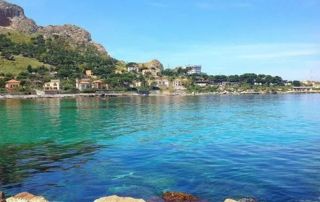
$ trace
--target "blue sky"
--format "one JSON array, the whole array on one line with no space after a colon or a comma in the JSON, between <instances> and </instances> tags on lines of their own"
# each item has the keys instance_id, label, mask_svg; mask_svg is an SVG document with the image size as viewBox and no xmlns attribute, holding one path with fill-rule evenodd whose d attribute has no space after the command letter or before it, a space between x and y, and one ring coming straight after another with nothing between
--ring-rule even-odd
<instances>
[{"instance_id":1,"label":"blue sky","mask_svg":"<svg viewBox=\"0 0 320 202\"><path fill-rule=\"evenodd\" d=\"M172 67L189 64L201 64L204 71L210 74L239 74L249 72L279 75L286 79L320 80L320 0L120 0L9 0L25 8L26 15L36 21L39 25L60 24L76 24L88 30L92 34L92 38L103 45L113 57L126 61L134 61L141 62L156 58L160 60L166 67Z\"/></svg>"}]
</instances>

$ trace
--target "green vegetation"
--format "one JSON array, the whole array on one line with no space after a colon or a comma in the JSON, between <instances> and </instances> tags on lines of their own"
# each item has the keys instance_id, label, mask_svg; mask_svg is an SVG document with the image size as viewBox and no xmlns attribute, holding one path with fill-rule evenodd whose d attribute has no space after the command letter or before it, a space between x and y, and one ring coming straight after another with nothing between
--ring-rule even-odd
<instances>
[{"instance_id":1,"label":"green vegetation","mask_svg":"<svg viewBox=\"0 0 320 202\"><path fill-rule=\"evenodd\" d=\"M30 42L21 42L21 40L15 41L11 34L0 34L0 47L1 57L5 60L15 61L15 55L21 55L25 58L30 58L41 63L50 65L58 72L57 77L61 79L72 78L77 78L82 75L83 71L82 67L93 70L94 73L102 77L106 78L108 74L112 73L115 66L116 60L110 57L104 56L89 48L82 52L74 50L70 46L68 42L58 37L47 39L40 35L30 38ZM25 65L37 66L37 65L24 62ZM23 64L22 59L19 64ZM16 70L17 73L20 70Z\"/></svg>"},{"instance_id":2,"label":"green vegetation","mask_svg":"<svg viewBox=\"0 0 320 202\"><path fill-rule=\"evenodd\" d=\"M0 58L0 72L7 74L10 74L17 75L22 72L26 71L28 66L36 67L37 68L41 66L45 66L49 67L49 65L47 65L41 62L36 59L32 58L24 57L20 55L16 56L17 55L12 55L13 59L9 60L3 57Z\"/></svg>"},{"instance_id":3,"label":"green vegetation","mask_svg":"<svg viewBox=\"0 0 320 202\"><path fill-rule=\"evenodd\" d=\"M134 90L146 91L159 88L152 75L147 73L143 76L141 72L128 72L127 67L140 65L136 63L126 63L112 58L106 54L102 54L92 47L83 45L77 49L66 40L57 36L46 39L41 35L26 35L14 31L5 32L0 33L0 92L4 91L5 82L13 78L20 80L22 88L20 90L23 92L30 92L34 89L41 89L44 83L54 79L61 79L61 89L65 92L79 92L75 87L75 80L83 78L85 70L92 70L93 74L103 81L108 84L109 89L121 91ZM255 74L249 73L241 75L209 75L205 74L195 75L188 75L189 68L178 67L174 69L166 69L161 72L162 76L171 82L178 78L180 79L184 78L183 86L186 86L188 92L241 92L245 91L256 92L267 92L286 91L290 88L285 85L287 81L283 80L281 77L261 74ZM293 81L292 86L301 86L300 81ZM86 92L93 92L91 89ZM173 86L166 87L170 89Z\"/></svg>"}]
</instances>

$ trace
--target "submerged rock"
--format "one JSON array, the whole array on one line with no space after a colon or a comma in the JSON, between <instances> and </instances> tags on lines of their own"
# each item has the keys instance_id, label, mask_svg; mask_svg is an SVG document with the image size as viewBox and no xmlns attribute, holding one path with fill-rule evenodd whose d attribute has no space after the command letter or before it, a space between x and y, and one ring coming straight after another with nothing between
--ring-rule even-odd
<instances>
[{"instance_id":1,"label":"submerged rock","mask_svg":"<svg viewBox=\"0 0 320 202\"><path fill-rule=\"evenodd\" d=\"M184 193L178 192L168 192L164 193L162 197L165 202L198 202L199 200L198 198L192 195Z\"/></svg>"},{"instance_id":2,"label":"submerged rock","mask_svg":"<svg viewBox=\"0 0 320 202\"><path fill-rule=\"evenodd\" d=\"M44 197L40 196L36 196L27 192L23 192L21 193L20 193L14 196L7 199L6 198L6 202L48 202Z\"/></svg>"},{"instance_id":3,"label":"submerged rock","mask_svg":"<svg viewBox=\"0 0 320 202\"><path fill-rule=\"evenodd\" d=\"M231 199L227 199L223 202L258 202L256 199L252 198L244 198L237 200Z\"/></svg>"},{"instance_id":4,"label":"submerged rock","mask_svg":"<svg viewBox=\"0 0 320 202\"><path fill-rule=\"evenodd\" d=\"M6 202L5 195L3 192L0 192L0 202Z\"/></svg>"},{"instance_id":5,"label":"submerged rock","mask_svg":"<svg viewBox=\"0 0 320 202\"><path fill-rule=\"evenodd\" d=\"M113 196L103 197L95 200L94 202L145 202L145 200L141 199L136 199L129 197L121 197L114 195Z\"/></svg>"}]
</instances>

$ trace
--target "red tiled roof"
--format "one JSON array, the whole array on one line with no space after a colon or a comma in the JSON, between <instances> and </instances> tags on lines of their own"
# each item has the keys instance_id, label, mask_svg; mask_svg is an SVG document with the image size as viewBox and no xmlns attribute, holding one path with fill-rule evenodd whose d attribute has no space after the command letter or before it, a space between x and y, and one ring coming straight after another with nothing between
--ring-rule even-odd
<instances>
[{"instance_id":1,"label":"red tiled roof","mask_svg":"<svg viewBox=\"0 0 320 202\"><path fill-rule=\"evenodd\" d=\"M13 79L8 81L6 82L8 83L19 83L21 82Z\"/></svg>"}]
</instances>

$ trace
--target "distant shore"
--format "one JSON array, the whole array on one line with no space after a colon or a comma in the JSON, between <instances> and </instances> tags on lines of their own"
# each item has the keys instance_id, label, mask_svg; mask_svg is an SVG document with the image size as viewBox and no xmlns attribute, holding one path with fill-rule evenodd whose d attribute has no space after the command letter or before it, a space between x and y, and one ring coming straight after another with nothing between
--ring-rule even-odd
<instances>
[{"instance_id":1,"label":"distant shore","mask_svg":"<svg viewBox=\"0 0 320 202\"><path fill-rule=\"evenodd\" d=\"M88 93L66 94L56 94L34 95L10 95L8 94L0 95L0 100L9 99L28 99L49 98L66 98L87 97L123 97L140 96L144 96L137 93L129 92L124 92L122 93L112 93L108 94L108 93L102 95L100 94L92 93ZM320 91L306 92L295 92L289 91L287 92L266 93L262 92L244 92L240 93L236 92L217 92L195 93L173 93L167 94L169 93L151 93L147 96L153 97L178 96L197 96L218 95L230 95L234 96L241 95L261 95L282 94L319 94L320 92Z\"/></svg>"}]
</instances>

